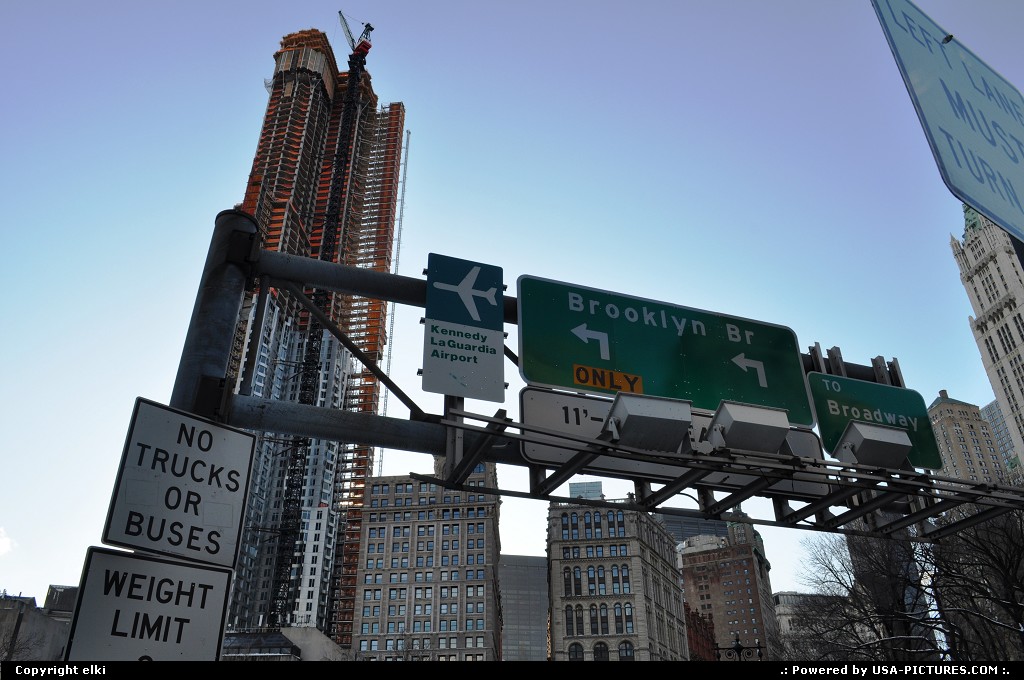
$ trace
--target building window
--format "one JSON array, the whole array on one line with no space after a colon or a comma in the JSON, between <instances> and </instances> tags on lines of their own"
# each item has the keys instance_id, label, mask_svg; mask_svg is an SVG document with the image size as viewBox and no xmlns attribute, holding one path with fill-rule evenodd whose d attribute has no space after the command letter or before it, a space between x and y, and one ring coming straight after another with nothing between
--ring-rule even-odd
<instances>
[{"instance_id":1,"label":"building window","mask_svg":"<svg viewBox=\"0 0 1024 680\"><path fill-rule=\"evenodd\" d=\"M629 641L625 641L619 644L619 661L634 661L634 647Z\"/></svg>"},{"instance_id":2,"label":"building window","mask_svg":"<svg viewBox=\"0 0 1024 680\"><path fill-rule=\"evenodd\" d=\"M595 661L609 661L609 650L608 645L602 642L597 642L594 646L593 652Z\"/></svg>"},{"instance_id":3,"label":"building window","mask_svg":"<svg viewBox=\"0 0 1024 680\"><path fill-rule=\"evenodd\" d=\"M584 661L584 654L582 645L578 643L574 643L569 646L568 657L570 661Z\"/></svg>"}]
</instances>

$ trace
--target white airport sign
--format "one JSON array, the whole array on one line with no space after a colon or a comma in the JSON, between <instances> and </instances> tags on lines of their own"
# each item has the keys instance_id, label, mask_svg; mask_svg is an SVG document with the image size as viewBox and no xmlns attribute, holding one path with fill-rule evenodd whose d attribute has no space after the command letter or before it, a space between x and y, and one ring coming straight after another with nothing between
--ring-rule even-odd
<instances>
[{"instance_id":1,"label":"white airport sign","mask_svg":"<svg viewBox=\"0 0 1024 680\"><path fill-rule=\"evenodd\" d=\"M141 398L137 398L103 534L104 544L137 549L219 566L233 567L239 544L255 446L255 435Z\"/></svg>"},{"instance_id":2,"label":"white airport sign","mask_svg":"<svg viewBox=\"0 0 1024 680\"><path fill-rule=\"evenodd\" d=\"M428 257L422 385L424 391L496 402L505 402L504 366L504 306L502 268L432 253Z\"/></svg>"},{"instance_id":3,"label":"white airport sign","mask_svg":"<svg viewBox=\"0 0 1024 680\"><path fill-rule=\"evenodd\" d=\"M65 661L217 661L220 655L225 617L230 589L231 570L175 561L166 558L93 547L88 552L79 588L76 608L65 653Z\"/></svg>"},{"instance_id":4,"label":"white airport sign","mask_svg":"<svg viewBox=\"0 0 1024 680\"><path fill-rule=\"evenodd\" d=\"M1020 240L1024 240L1024 98L1017 89L908 0L871 0L914 105L944 182L953 194Z\"/></svg>"}]
</instances>

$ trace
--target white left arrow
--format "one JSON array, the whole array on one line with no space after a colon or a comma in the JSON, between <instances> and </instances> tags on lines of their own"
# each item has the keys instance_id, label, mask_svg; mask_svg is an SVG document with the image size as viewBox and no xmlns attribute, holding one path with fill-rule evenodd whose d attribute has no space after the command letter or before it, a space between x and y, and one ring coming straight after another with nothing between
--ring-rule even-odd
<instances>
[{"instance_id":1,"label":"white left arrow","mask_svg":"<svg viewBox=\"0 0 1024 680\"><path fill-rule=\"evenodd\" d=\"M585 323L575 328L570 331L585 343L593 339L598 341L600 346L600 356L602 360L609 360L610 358L608 337L607 333L588 329Z\"/></svg>"},{"instance_id":2,"label":"white left arrow","mask_svg":"<svg viewBox=\"0 0 1024 680\"><path fill-rule=\"evenodd\" d=\"M748 368L752 368L756 370L760 387L764 388L768 387L764 369L763 362L746 358L744 354L742 353L732 358L733 363L734 363L746 372Z\"/></svg>"}]
</instances>

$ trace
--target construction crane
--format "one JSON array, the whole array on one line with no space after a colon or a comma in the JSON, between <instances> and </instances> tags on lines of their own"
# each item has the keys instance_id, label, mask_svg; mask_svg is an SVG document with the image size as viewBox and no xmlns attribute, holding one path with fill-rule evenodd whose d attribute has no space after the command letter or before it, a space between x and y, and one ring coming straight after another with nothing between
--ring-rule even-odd
<instances>
[{"instance_id":1,"label":"construction crane","mask_svg":"<svg viewBox=\"0 0 1024 680\"><path fill-rule=\"evenodd\" d=\"M343 12L339 11L340 22L346 35L348 43L353 54L359 54L365 57L372 45L369 36L374 28L368 23L364 23L364 29L360 36L358 41L355 40Z\"/></svg>"}]
</instances>

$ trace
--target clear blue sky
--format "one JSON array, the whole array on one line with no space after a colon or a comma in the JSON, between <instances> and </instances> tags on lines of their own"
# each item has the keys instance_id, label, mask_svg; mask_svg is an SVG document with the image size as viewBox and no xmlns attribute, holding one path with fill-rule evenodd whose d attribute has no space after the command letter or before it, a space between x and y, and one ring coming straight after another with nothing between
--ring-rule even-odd
<instances>
[{"instance_id":1,"label":"clear blue sky","mask_svg":"<svg viewBox=\"0 0 1024 680\"><path fill-rule=\"evenodd\" d=\"M420 277L430 251L501 266L511 295L518 275L527 274L788 326L803 346L840 347L850 363L897 357L908 385L930 403L943 388L954 398L984 406L994 397L968 324L970 307L949 248L949 236L963 234L962 207L945 186L869 0L583 1L514 2L346 0L343 5L318 1L61 2L0 4L0 51L4 65L4 122L0 127L0 179L5 205L0 400L4 450L0 499L0 590L43 598L49 584L77 585L87 547L99 541L134 400L168 402L215 215L241 201L266 103L265 85L282 35L309 27L326 31L343 64L347 50L336 12L343 10L357 33L364 21L375 25L368 67L382 102L404 101L411 135L399 274ZM1018 88L1024 86L1020 41L1024 4L1014 0L918 0L917 5ZM402 307L396 317L392 375L428 412L441 412L441 396L419 392L423 310ZM502 551L542 555L546 502L505 500ZM794 589L804 532L763 528L775 590ZM430 471L429 456L388 450L382 470L387 474ZM500 470L502 485L526 491L523 469ZM515 415L521 382L510 365L507 407ZM492 414L498 404L469 402L469 409ZM400 402L390 402L388 416L407 416ZM628 488L609 483L608 494L619 498Z\"/></svg>"}]
</instances>

